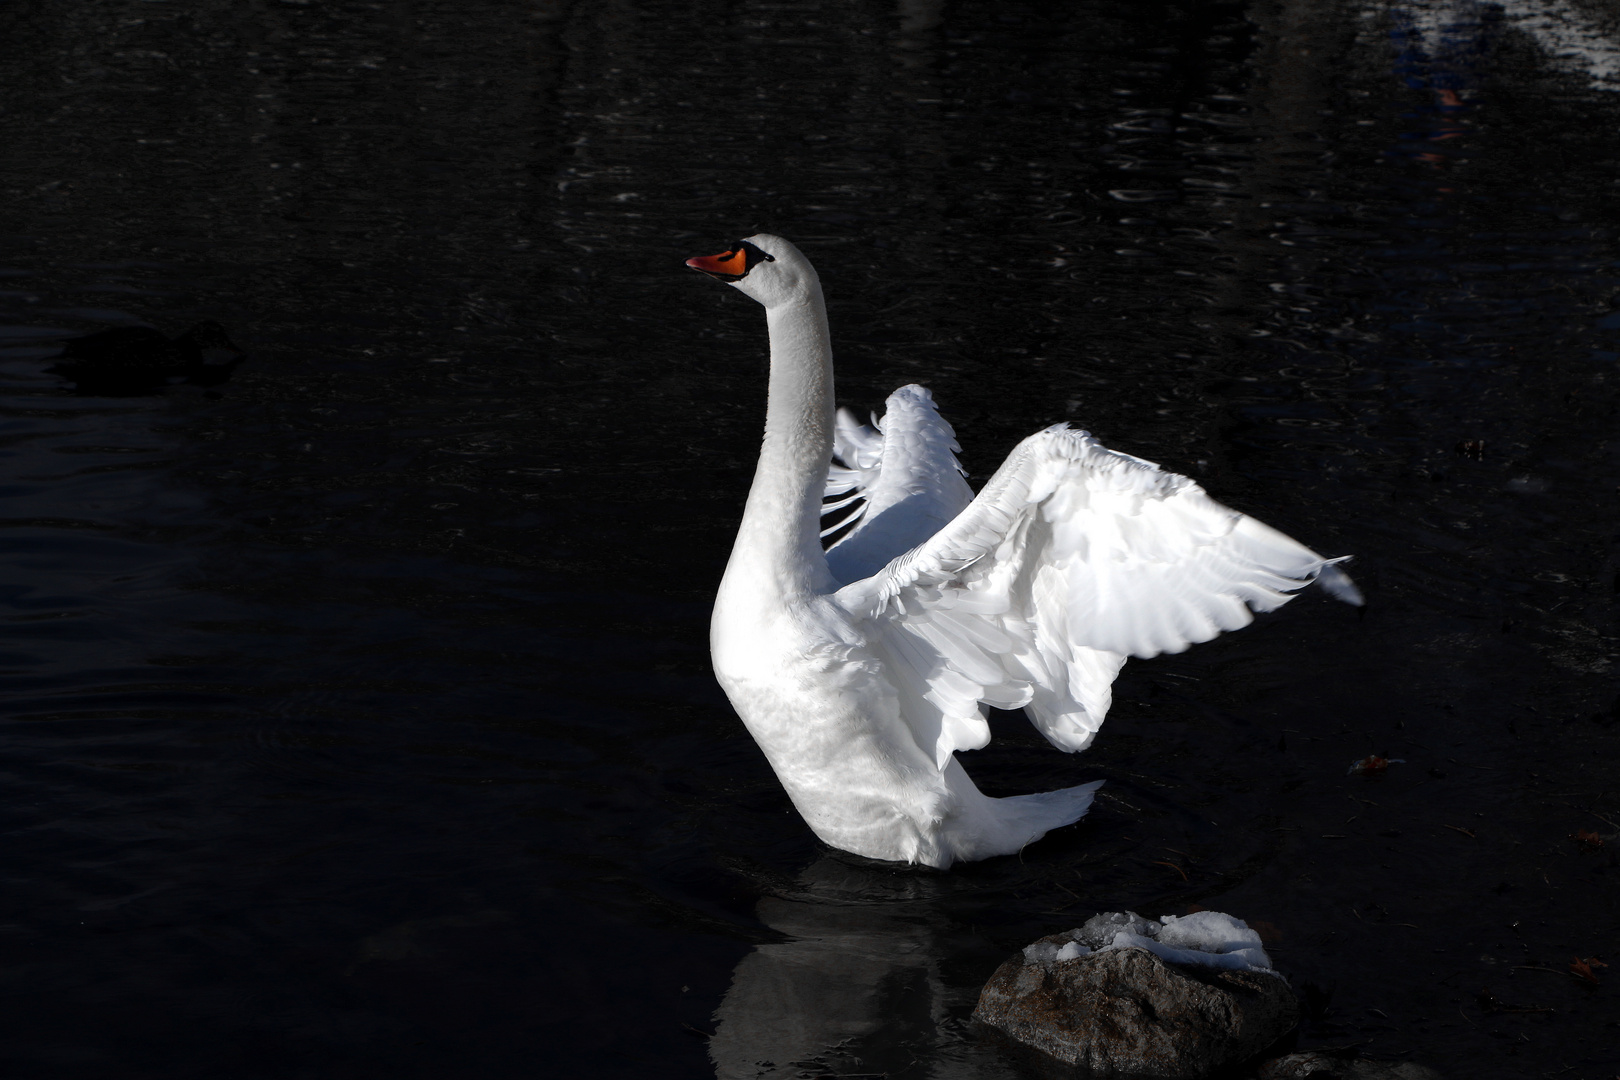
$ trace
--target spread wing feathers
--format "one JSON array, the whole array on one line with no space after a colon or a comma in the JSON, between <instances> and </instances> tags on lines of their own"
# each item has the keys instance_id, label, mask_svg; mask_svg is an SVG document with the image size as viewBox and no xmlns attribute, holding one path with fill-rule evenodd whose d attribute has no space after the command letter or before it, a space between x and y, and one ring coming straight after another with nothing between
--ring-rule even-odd
<instances>
[{"instance_id":1,"label":"spread wing feathers","mask_svg":"<svg viewBox=\"0 0 1620 1080\"><path fill-rule=\"evenodd\" d=\"M872 425L861 424L847 408L837 410L834 434L834 461L829 468L824 495L830 497L855 493L836 505L828 504L823 510L832 510L864 497L864 492L874 485L881 471L883 440L880 419L874 416Z\"/></svg>"},{"instance_id":2,"label":"spread wing feathers","mask_svg":"<svg viewBox=\"0 0 1620 1080\"><path fill-rule=\"evenodd\" d=\"M867 427L846 410L840 410L835 429L835 462L829 470L825 494L846 498L822 506L825 513L858 503L857 509L834 524L824 535L855 522L853 527L827 550L828 565L836 579L846 583L870 576L900 554L924 542L954 519L974 498L954 453L960 449L950 425L940 416L928 389L908 384L888 396L885 414Z\"/></svg>"},{"instance_id":3,"label":"spread wing feathers","mask_svg":"<svg viewBox=\"0 0 1620 1080\"><path fill-rule=\"evenodd\" d=\"M1140 459L1109 451L1087 433L1058 425L1023 441L965 511L921 545L838 591L835 599L864 622L892 671L915 736L941 767L953 750L982 747L990 736L979 703L1008 708L1027 706L1033 722L1057 747L1074 752L1089 744L1110 706L1112 681L1127 657L1176 652L1253 621L1252 611L1271 611L1319 575L1337 597L1360 604L1353 582L1327 560L1274 529L1214 501L1193 481Z\"/></svg>"}]
</instances>

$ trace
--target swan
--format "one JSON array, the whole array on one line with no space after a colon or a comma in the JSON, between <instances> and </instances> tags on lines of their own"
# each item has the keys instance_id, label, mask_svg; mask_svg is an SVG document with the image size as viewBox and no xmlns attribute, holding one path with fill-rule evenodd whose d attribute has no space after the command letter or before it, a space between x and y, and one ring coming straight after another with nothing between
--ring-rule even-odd
<instances>
[{"instance_id":1,"label":"swan","mask_svg":"<svg viewBox=\"0 0 1620 1080\"><path fill-rule=\"evenodd\" d=\"M835 407L830 339L821 285L809 259L781 237L758 233L718 255L690 258L686 265L731 285L765 307L770 349L767 412L759 460L711 618L711 653L717 679L810 829L827 845L870 858L937 867L1011 853L1086 814L1101 781L1035 794L995 799L981 794L954 755L990 741L984 706L1020 709L1054 746L1074 753L1091 744L1111 702L1111 684L1127 657L1176 652L1247 624L1313 580L1347 603L1362 603L1357 587L1335 564L1272 528L1214 501L1192 480L1104 447L1087 433L1059 423L1023 440L975 497L957 460L954 433L921 385L896 389L871 427ZM851 505L846 532L823 551L823 511Z\"/></svg>"}]
</instances>

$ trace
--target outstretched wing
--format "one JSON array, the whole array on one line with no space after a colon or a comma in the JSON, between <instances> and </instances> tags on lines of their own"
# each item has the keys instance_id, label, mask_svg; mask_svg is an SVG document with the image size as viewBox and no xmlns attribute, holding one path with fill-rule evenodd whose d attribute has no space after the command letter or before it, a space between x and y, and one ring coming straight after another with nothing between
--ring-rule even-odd
<instances>
[{"instance_id":1,"label":"outstretched wing","mask_svg":"<svg viewBox=\"0 0 1620 1080\"><path fill-rule=\"evenodd\" d=\"M927 704L908 713L921 747L932 748L941 767L953 750L982 747L990 736L979 705L1027 706L1033 722L1055 746L1072 751L1088 746L1110 705L1112 681L1126 657L1175 652L1251 622L1253 611L1273 610L1314 579L1351 604L1362 602L1354 585L1333 563L1272 528L1212 500L1195 482L1145 461L1108 450L1086 433L1059 425L1024 440L966 509L927 541L834 594L838 604L865 621L904 695Z\"/></svg>"},{"instance_id":2,"label":"outstretched wing","mask_svg":"<svg viewBox=\"0 0 1620 1080\"><path fill-rule=\"evenodd\" d=\"M823 507L824 515L849 510L842 518L828 518L824 536L848 529L827 551L828 564L836 580L847 583L871 576L897 556L921 544L956 517L974 498L953 452L960 449L949 424L940 416L928 390L915 384L898 388L886 401L886 415L865 426L846 410L839 410L835 432L835 454L838 460L829 470L826 495L844 497Z\"/></svg>"}]
</instances>

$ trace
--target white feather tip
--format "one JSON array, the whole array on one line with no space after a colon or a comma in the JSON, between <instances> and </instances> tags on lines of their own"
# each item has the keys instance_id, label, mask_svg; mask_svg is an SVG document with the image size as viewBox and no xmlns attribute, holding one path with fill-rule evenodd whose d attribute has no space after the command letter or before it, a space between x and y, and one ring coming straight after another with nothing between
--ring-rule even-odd
<instances>
[{"instance_id":1,"label":"white feather tip","mask_svg":"<svg viewBox=\"0 0 1620 1080\"><path fill-rule=\"evenodd\" d=\"M1361 592L1350 577L1335 565L1349 560L1350 555L1326 561L1315 579L1330 595L1344 602L1359 607L1364 605L1364 598Z\"/></svg>"}]
</instances>

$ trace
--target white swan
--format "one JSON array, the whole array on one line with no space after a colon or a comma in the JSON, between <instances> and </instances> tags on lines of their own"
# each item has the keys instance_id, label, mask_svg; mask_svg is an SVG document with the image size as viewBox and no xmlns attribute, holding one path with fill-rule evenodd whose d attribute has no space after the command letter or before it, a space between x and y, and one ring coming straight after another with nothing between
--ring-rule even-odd
<instances>
[{"instance_id":1,"label":"white swan","mask_svg":"<svg viewBox=\"0 0 1620 1080\"><path fill-rule=\"evenodd\" d=\"M824 842L859 855L940 867L1012 852L1085 814L1101 782L1008 799L983 796L953 755L989 742L983 707L1022 708L1052 744L1071 753L1089 745L1109 708L1112 681L1127 657L1176 652L1252 621L1250 610L1272 610L1313 579L1352 604L1362 600L1349 578L1322 557L1275 530L1212 500L1191 480L1107 448L1061 423L1023 440L975 498L956 463L954 434L922 386L901 387L873 429L834 409L832 357L823 297L816 271L794 245L761 233L718 255L689 259L687 265L727 282L765 306L771 347L768 404L760 459L713 613L710 644L717 678L808 825ZM821 522L828 493L865 499L854 527L824 554Z\"/></svg>"}]
</instances>

